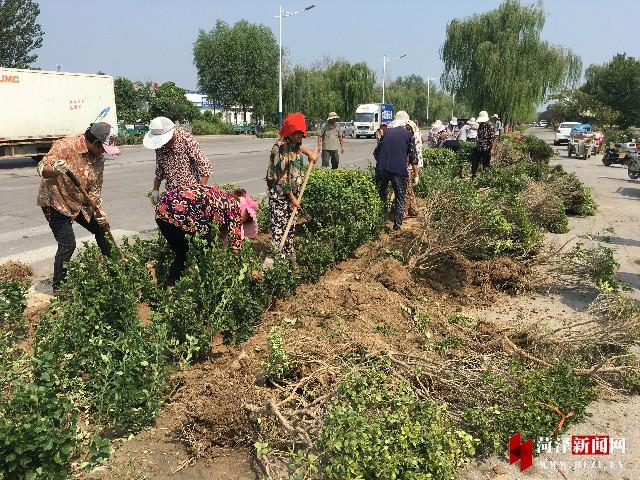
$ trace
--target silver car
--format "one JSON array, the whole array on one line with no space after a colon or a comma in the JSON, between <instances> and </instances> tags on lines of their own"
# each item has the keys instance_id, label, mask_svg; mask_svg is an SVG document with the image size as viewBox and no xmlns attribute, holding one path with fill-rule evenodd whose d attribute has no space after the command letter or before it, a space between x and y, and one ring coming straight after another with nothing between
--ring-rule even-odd
<instances>
[{"instance_id":1,"label":"silver car","mask_svg":"<svg viewBox=\"0 0 640 480\"><path fill-rule=\"evenodd\" d=\"M355 128L353 124L353 122L338 122L338 126L340 130L340 133L345 137L349 136L350 137L354 137L355 135Z\"/></svg>"}]
</instances>

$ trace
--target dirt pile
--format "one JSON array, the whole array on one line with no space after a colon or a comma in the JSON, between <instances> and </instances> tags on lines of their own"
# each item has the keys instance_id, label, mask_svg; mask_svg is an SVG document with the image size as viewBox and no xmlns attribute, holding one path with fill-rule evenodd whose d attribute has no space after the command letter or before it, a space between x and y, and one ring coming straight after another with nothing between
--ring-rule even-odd
<instances>
[{"instance_id":1,"label":"dirt pile","mask_svg":"<svg viewBox=\"0 0 640 480\"><path fill-rule=\"evenodd\" d=\"M24 284L29 284L33 276L33 271L30 266L18 261L8 261L0 266L0 281L17 281Z\"/></svg>"}]
</instances>

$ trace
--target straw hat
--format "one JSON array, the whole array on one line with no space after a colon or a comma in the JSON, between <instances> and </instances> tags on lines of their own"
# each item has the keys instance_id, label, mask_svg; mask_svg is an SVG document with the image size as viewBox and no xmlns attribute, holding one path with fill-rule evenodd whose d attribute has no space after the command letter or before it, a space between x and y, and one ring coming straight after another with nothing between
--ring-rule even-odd
<instances>
[{"instance_id":1,"label":"straw hat","mask_svg":"<svg viewBox=\"0 0 640 480\"><path fill-rule=\"evenodd\" d=\"M485 111L480 111L479 115L477 118L476 122L479 123L483 123L489 121L489 117L487 112Z\"/></svg>"},{"instance_id":2,"label":"straw hat","mask_svg":"<svg viewBox=\"0 0 640 480\"><path fill-rule=\"evenodd\" d=\"M452 117L449 123L449 124L454 126L458 124L458 122L457 117Z\"/></svg>"},{"instance_id":3,"label":"straw hat","mask_svg":"<svg viewBox=\"0 0 640 480\"><path fill-rule=\"evenodd\" d=\"M338 119L339 117L336 112L330 112L328 117L327 120L327 121L335 119Z\"/></svg>"},{"instance_id":4,"label":"straw hat","mask_svg":"<svg viewBox=\"0 0 640 480\"><path fill-rule=\"evenodd\" d=\"M173 136L175 128L174 123L169 118L163 117L157 117L152 119L149 125L149 130L145 135L143 139L143 144L146 148L155 150L161 147L171 140Z\"/></svg>"},{"instance_id":5,"label":"straw hat","mask_svg":"<svg viewBox=\"0 0 640 480\"><path fill-rule=\"evenodd\" d=\"M469 125L471 125L475 123L476 122L476 118L474 117L470 117L472 118L468 119L466 123Z\"/></svg>"},{"instance_id":6,"label":"straw hat","mask_svg":"<svg viewBox=\"0 0 640 480\"><path fill-rule=\"evenodd\" d=\"M406 126L410 119L409 114L405 111L398 111L395 115L393 122L389 123L389 128L402 127Z\"/></svg>"}]
</instances>

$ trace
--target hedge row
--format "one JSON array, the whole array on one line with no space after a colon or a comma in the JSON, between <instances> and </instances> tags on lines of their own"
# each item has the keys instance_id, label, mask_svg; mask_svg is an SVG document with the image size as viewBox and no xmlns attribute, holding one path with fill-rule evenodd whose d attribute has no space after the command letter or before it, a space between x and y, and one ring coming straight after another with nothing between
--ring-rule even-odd
<instances>
[{"instance_id":1,"label":"hedge row","mask_svg":"<svg viewBox=\"0 0 640 480\"><path fill-rule=\"evenodd\" d=\"M122 246L124 260L101 257L97 247L89 246L68 266L68 273L60 296L53 300L38 326L33 358L22 358L23 375L1 378L2 394L0 398L0 435L12 441L0 443L0 473L0 478L66 478L72 458L88 469L108 457L108 441L95 436L92 445L80 444L76 435L79 414L87 418L93 426L107 427L119 434L137 431L150 423L161 407L168 391L168 376L173 371L209 354L213 336L220 333L226 343L242 342L249 336L269 303L276 298L292 293L298 283L316 279L336 262L345 259L360 245L380 232L382 207L375 188L365 173L350 170L314 171L308 184L303 204L301 233L296 237L298 264L275 258L274 268L265 272L262 282L252 279L252 271L259 270L263 259L249 244L245 244L237 256L199 238L193 239L185 273L169 293L159 288L171 262L171 254L163 239L125 241ZM12 349L6 340L2 354ZM141 308L150 310L150 315L141 315Z\"/></svg>"}]
</instances>

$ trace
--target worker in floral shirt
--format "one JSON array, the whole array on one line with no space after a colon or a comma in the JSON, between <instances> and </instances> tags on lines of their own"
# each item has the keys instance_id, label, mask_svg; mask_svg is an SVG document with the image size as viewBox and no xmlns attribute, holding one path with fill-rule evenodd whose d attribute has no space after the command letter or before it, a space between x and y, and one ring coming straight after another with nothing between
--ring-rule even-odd
<instances>
[{"instance_id":1,"label":"worker in floral shirt","mask_svg":"<svg viewBox=\"0 0 640 480\"><path fill-rule=\"evenodd\" d=\"M90 125L84 135L62 138L54 142L49 152L38 165L37 172L42 178L36 204L41 207L58 244L54 262L53 287L54 294L58 293L66 272L64 264L70 260L76 247L75 236L72 226L73 220L95 235L96 241L102 253L108 255L111 248L102 226L108 223L107 216L101 208L101 193L103 181L104 159L102 154L115 155L119 154L119 150L115 143L117 132L108 123L98 122ZM86 191L96 209L89 205L78 189L66 175L67 171L71 171Z\"/></svg>"},{"instance_id":2,"label":"worker in floral shirt","mask_svg":"<svg viewBox=\"0 0 640 480\"><path fill-rule=\"evenodd\" d=\"M156 117L150 122L149 129L143 140L143 146L156 151L156 167L151 199L155 206L159 200L159 190L162 180L165 180L165 187L167 191L179 186L189 186L198 184L206 185L212 172L212 166L206 155L191 133L176 128L173 122L165 117Z\"/></svg>"},{"instance_id":3,"label":"worker in floral shirt","mask_svg":"<svg viewBox=\"0 0 640 480\"><path fill-rule=\"evenodd\" d=\"M241 213L238 203L231 194L214 187L203 185L192 185L190 186L178 186L166 192L156 206L156 222L162 235L166 238L168 245L174 253L175 257L168 274L167 285L173 285L181 275L185 267L190 235L199 233L210 239L210 226L213 222L217 223L221 238L225 238L232 251L237 251L241 245Z\"/></svg>"},{"instance_id":4,"label":"worker in floral shirt","mask_svg":"<svg viewBox=\"0 0 640 480\"><path fill-rule=\"evenodd\" d=\"M270 221L274 248L278 249L293 209L301 207L297 197L303 182L304 155L312 162L316 163L316 154L302 146L302 138L306 136L306 121L303 113L292 113L285 118L280 131L280 137L272 148L266 177L270 215ZM293 244L295 221L290 230L281 253L282 257L293 259L295 255Z\"/></svg>"},{"instance_id":5,"label":"worker in floral shirt","mask_svg":"<svg viewBox=\"0 0 640 480\"><path fill-rule=\"evenodd\" d=\"M476 146L472 154L472 178L476 177L477 171L480 164L482 164L484 170L490 168L490 162L495 146L495 131L494 126L489 120L488 113L485 111L481 111L476 121L479 125L477 135Z\"/></svg>"}]
</instances>

